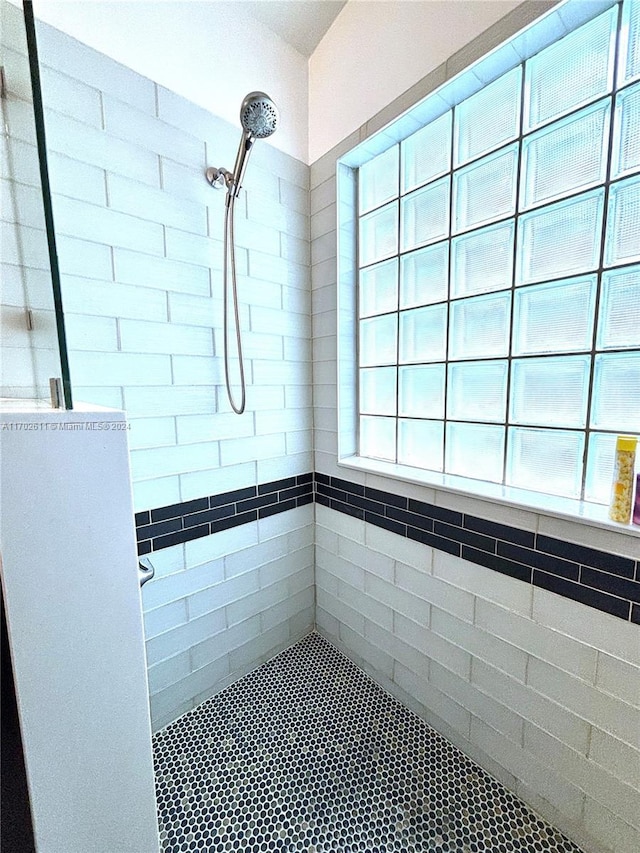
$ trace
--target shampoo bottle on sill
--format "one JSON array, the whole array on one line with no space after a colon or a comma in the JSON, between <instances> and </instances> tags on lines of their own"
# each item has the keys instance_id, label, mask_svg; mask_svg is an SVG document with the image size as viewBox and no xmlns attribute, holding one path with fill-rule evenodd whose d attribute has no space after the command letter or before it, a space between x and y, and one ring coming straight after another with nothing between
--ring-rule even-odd
<instances>
[{"instance_id":1,"label":"shampoo bottle on sill","mask_svg":"<svg viewBox=\"0 0 640 853\"><path fill-rule=\"evenodd\" d=\"M631 517L637 438L630 436L618 436L616 444L612 490L609 514L610 519L621 524L629 524Z\"/></svg>"}]
</instances>

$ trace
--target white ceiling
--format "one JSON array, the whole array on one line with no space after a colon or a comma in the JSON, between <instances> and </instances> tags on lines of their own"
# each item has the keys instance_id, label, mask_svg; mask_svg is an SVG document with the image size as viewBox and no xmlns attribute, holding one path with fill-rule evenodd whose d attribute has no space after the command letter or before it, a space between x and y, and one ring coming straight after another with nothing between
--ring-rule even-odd
<instances>
[{"instance_id":1,"label":"white ceiling","mask_svg":"<svg viewBox=\"0 0 640 853\"><path fill-rule=\"evenodd\" d=\"M311 55L345 4L348 0L240 0L245 11L254 17L262 24L266 26L306 57Z\"/></svg>"}]
</instances>

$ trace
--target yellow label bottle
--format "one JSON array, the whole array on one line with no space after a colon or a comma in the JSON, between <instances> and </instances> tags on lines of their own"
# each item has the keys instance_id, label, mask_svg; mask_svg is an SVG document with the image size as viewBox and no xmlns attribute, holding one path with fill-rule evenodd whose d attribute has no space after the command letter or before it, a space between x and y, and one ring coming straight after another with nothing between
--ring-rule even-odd
<instances>
[{"instance_id":1,"label":"yellow label bottle","mask_svg":"<svg viewBox=\"0 0 640 853\"><path fill-rule=\"evenodd\" d=\"M631 517L633 490L633 481L637 443L638 439L631 436L618 436L616 444L612 490L609 514L610 519L619 523L628 524Z\"/></svg>"}]
</instances>

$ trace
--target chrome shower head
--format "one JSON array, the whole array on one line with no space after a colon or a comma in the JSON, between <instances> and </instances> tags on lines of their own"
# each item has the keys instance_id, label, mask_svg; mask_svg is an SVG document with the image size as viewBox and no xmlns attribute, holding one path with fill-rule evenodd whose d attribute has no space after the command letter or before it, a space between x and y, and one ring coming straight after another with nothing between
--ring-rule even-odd
<instances>
[{"instance_id":1,"label":"chrome shower head","mask_svg":"<svg viewBox=\"0 0 640 853\"><path fill-rule=\"evenodd\" d=\"M250 152L256 139L264 139L272 135L277 128L279 121L279 112L272 99L263 92L255 91L245 96L240 109L240 120L243 130L233 171L231 172L223 168L215 168L211 167L206 170L206 178L212 186L226 186L228 191L227 198L227 207L239 196Z\"/></svg>"},{"instance_id":2,"label":"chrome shower head","mask_svg":"<svg viewBox=\"0 0 640 853\"><path fill-rule=\"evenodd\" d=\"M243 131L233 172L232 185L228 199L238 196L243 180L250 151L255 140L267 138L276 131L279 118L278 110L272 100L264 92L251 92L243 100L240 112L240 119Z\"/></svg>"},{"instance_id":3,"label":"chrome shower head","mask_svg":"<svg viewBox=\"0 0 640 853\"><path fill-rule=\"evenodd\" d=\"M263 92L256 91L248 94L243 100L240 111L240 122L245 133L254 138L263 139L273 134L277 128L279 120L279 113L272 99Z\"/></svg>"}]
</instances>

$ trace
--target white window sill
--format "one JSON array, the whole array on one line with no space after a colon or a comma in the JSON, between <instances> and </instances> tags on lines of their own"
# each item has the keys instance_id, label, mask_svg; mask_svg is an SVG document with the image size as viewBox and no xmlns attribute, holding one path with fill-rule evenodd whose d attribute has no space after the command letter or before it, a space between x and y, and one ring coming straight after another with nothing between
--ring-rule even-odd
<instances>
[{"instance_id":1,"label":"white window sill","mask_svg":"<svg viewBox=\"0 0 640 853\"><path fill-rule=\"evenodd\" d=\"M600 505L457 476L428 471L388 462L355 456L338 459L338 466L366 473L370 473L435 489L442 490L493 503L529 510L539 514L551 516L640 538L640 526L619 524L608 519L608 507Z\"/></svg>"}]
</instances>

